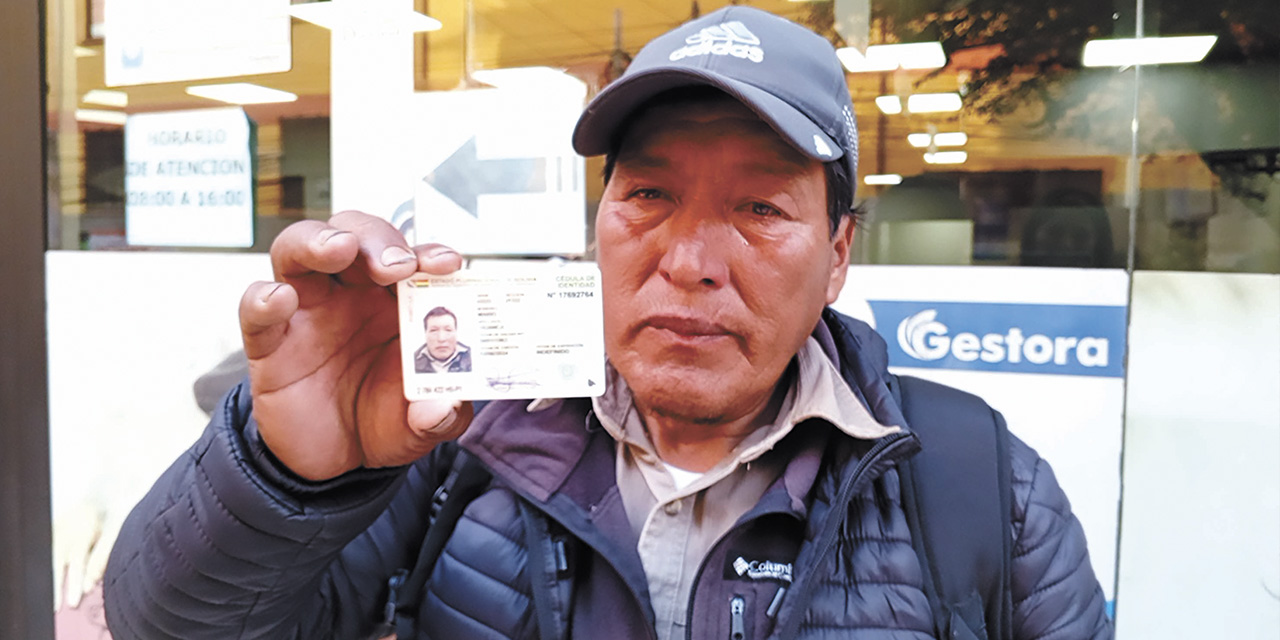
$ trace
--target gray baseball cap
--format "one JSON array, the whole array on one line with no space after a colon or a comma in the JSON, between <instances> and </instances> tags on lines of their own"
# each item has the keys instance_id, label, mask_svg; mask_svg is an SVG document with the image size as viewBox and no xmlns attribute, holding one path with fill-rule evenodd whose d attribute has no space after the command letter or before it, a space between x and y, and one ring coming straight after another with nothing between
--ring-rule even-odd
<instances>
[{"instance_id":1,"label":"gray baseball cap","mask_svg":"<svg viewBox=\"0 0 1280 640\"><path fill-rule=\"evenodd\" d=\"M830 43L807 28L770 13L750 7L731 5L686 23L652 40L639 52L623 75L602 91L587 105L573 133L574 150L585 156L608 154L624 122L646 101L664 91L685 86L705 85L719 88L748 106L793 146L807 156L823 162L842 160L848 169L851 184L856 185L858 141L854 114L844 70Z\"/></svg>"}]
</instances>

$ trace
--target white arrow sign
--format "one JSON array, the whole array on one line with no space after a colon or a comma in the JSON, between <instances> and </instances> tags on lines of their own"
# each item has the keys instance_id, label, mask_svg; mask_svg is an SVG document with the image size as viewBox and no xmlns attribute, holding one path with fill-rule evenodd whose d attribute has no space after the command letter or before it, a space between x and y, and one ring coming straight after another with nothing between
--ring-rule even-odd
<instances>
[{"instance_id":1,"label":"white arrow sign","mask_svg":"<svg viewBox=\"0 0 1280 640\"><path fill-rule=\"evenodd\" d=\"M584 162L570 147L571 133L585 99L586 85L565 73L543 68L477 72L477 78L500 88L475 90L417 93L413 92L413 22L402 19L413 7L407 0L333 0L339 16L332 39L331 106L333 210L357 209L388 219L414 242L441 241L471 255L577 255L586 252Z\"/></svg>"},{"instance_id":2,"label":"white arrow sign","mask_svg":"<svg viewBox=\"0 0 1280 640\"><path fill-rule=\"evenodd\" d=\"M418 165L421 169L414 201L416 240L445 242L465 253L484 255L577 255L586 251L584 162L570 147L571 132L585 97L585 86L578 82L545 85L535 92L521 87L417 94L411 111L425 122L436 123L423 132Z\"/></svg>"}]
</instances>

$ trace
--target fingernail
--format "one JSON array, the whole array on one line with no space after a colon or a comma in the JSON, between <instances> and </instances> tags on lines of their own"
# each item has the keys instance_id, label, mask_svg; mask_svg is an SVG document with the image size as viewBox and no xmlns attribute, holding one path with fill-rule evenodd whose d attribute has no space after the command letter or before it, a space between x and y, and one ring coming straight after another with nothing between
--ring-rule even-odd
<instances>
[{"instance_id":1,"label":"fingernail","mask_svg":"<svg viewBox=\"0 0 1280 640\"><path fill-rule=\"evenodd\" d=\"M437 432L446 431L454 425L458 417L456 404L445 417L438 423L428 430L432 432Z\"/></svg>"},{"instance_id":2,"label":"fingernail","mask_svg":"<svg viewBox=\"0 0 1280 640\"><path fill-rule=\"evenodd\" d=\"M260 296L260 301L264 304L268 302L271 297L285 285L282 283L278 283L268 291L264 294Z\"/></svg>"},{"instance_id":3,"label":"fingernail","mask_svg":"<svg viewBox=\"0 0 1280 640\"><path fill-rule=\"evenodd\" d=\"M349 234L350 232L339 230L329 230L322 233L319 239L319 243L322 245L326 244L331 240L336 237Z\"/></svg>"},{"instance_id":4,"label":"fingernail","mask_svg":"<svg viewBox=\"0 0 1280 640\"><path fill-rule=\"evenodd\" d=\"M443 246L437 246L427 252L427 258L432 259L450 254L458 254L455 250L449 247Z\"/></svg>"},{"instance_id":5,"label":"fingernail","mask_svg":"<svg viewBox=\"0 0 1280 640\"><path fill-rule=\"evenodd\" d=\"M395 266L412 262L416 262L416 257L413 253L402 247L396 246L389 246L381 253L381 261L384 266Z\"/></svg>"}]
</instances>

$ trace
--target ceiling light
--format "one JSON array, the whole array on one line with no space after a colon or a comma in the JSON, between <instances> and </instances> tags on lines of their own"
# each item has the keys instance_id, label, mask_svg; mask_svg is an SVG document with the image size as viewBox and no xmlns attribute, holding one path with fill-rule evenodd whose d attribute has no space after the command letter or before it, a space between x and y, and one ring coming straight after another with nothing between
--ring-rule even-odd
<instances>
[{"instance_id":1,"label":"ceiling light","mask_svg":"<svg viewBox=\"0 0 1280 640\"><path fill-rule=\"evenodd\" d=\"M908 97L907 104L907 110L914 113L952 112L960 110L962 103L959 93L947 93L917 94Z\"/></svg>"},{"instance_id":2,"label":"ceiling light","mask_svg":"<svg viewBox=\"0 0 1280 640\"><path fill-rule=\"evenodd\" d=\"M877 106L884 114L893 115L898 114L902 112L902 106L901 99L895 95L878 96L875 100Z\"/></svg>"},{"instance_id":3,"label":"ceiling light","mask_svg":"<svg viewBox=\"0 0 1280 640\"><path fill-rule=\"evenodd\" d=\"M940 147L944 147L963 146L967 144L968 138L966 133L962 132L944 132L934 134L933 139L933 144Z\"/></svg>"},{"instance_id":4,"label":"ceiling light","mask_svg":"<svg viewBox=\"0 0 1280 640\"><path fill-rule=\"evenodd\" d=\"M1083 64L1087 67L1095 67L1147 65L1200 62L1216 42L1218 36L1210 35L1199 36L1160 37L1129 39L1094 40L1086 43L1083 54Z\"/></svg>"},{"instance_id":5,"label":"ceiling light","mask_svg":"<svg viewBox=\"0 0 1280 640\"><path fill-rule=\"evenodd\" d=\"M472 77L481 82L502 89L531 90L545 91L553 87L561 87L585 92L587 86L581 80L559 69L544 66L483 70L472 71Z\"/></svg>"},{"instance_id":6,"label":"ceiling light","mask_svg":"<svg viewBox=\"0 0 1280 640\"><path fill-rule=\"evenodd\" d=\"M925 153L924 158L925 162L929 164L957 164L964 163L967 159L967 152L963 151L944 151L946 152Z\"/></svg>"},{"instance_id":7,"label":"ceiling light","mask_svg":"<svg viewBox=\"0 0 1280 640\"><path fill-rule=\"evenodd\" d=\"M128 94L123 91L96 89L87 92L82 98L82 102L92 104L122 108L128 106Z\"/></svg>"},{"instance_id":8,"label":"ceiling light","mask_svg":"<svg viewBox=\"0 0 1280 640\"><path fill-rule=\"evenodd\" d=\"M908 142L912 147L921 148L929 147L931 145L939 147L945 147L964 146L967 142L967 134L963 132L943 132L934 134L926 133L916 133L908 134Z\"/></svg>"},{"instance_id":9,"label":"ceiling light","mask_svg":"<svg viewBox=\"0 0 1280 640\"><path fill-rule=\"evenodd\" d=\"M868 185L897 185L901 183L904 178L899 174L876 174L874 175L868 175L864 177L864 183Z\"/></svg>"},{"instance_id":10,"label":"ceiling light","mask_svg":"<svg viewBox=\"0 0 1280 640\"><path fill-rule=\"evenodd\" d=\"M339 9L333 1L290 4L288 13L295 18L332 30L339 24L345 24L351 22L340 12L351 10L345 8ZM397 25L409 26L413 32L435 31L442 29L442 22L413 10L401 11L382 11L387 21ZM373 16L376 9L362 8L357 13L362 17L367 18ZM382 6L375 3L369 6Z\"/></svg>"},{"instance_id":11,"label":"ceiling light","mask_svg":"<svg viewBox=\"0 0 1280 640\"><path fill-rule=\"evenodd\" d=\"M888 45L879 45L886 49L891 50L903 69L930 69L944 67L948 60L940 42L925 42L923 43L915 43Z\"/></svg>"},{"instance_id":12,"label":"ceiling light","mask_svg":"<svg viewBox=\"0 0 1280 640\"><path fill-rule=\"evenodd\" d=\"M225 84L205 85L187 87L186 92L191 95L233 104L256 104L290 102L296 101L298 96L292 93L249 83L229 83Z\"/></svg>"},{"instance_id":13,"label":"ceiling light","mask_svg":"<svg viewBox=\"0 0 1280 640\"><path fill-rule=\"evenodd\" d=\"M88 122L123 126L126 122L127 118L127 114L117 111L93 109L77 109L75 113L76 120L82 122Z\"/></svg>"},{"instance_id":14,"label":"ceiling light","mask_svg":"<svg viewBox=\"0 0 1280 640\"><path fill-rule=\"evenodd\" d=\"M932 136L927 133L912 133L908 135L908 142L912 147L919 148L924 148L929 146L932 141Z\"/></svg>"},{"instance_id":15,"label":"ceiling light","mask_svg":"<svg viewBox=\"0 0 1280 640\"><path fill-rule=\"evenodd\" d=\"M926 69L939 68L946 65L947 59L940 42L923 42L867 46L865 55L854 47L842 47L835 52L847 70L854 73L861 72L891 71L899 68L908 69Z\"/></svg>"}]
</instances>

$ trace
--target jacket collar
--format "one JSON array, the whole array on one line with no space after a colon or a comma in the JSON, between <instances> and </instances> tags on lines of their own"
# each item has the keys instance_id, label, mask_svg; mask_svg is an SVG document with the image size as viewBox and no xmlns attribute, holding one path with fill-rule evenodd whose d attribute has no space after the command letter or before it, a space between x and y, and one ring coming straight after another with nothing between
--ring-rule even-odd
<instances>
[{"instance_id":1,"label":"jacket collar","mask_svg":"<svg viewBox=\"0 0 1280 640\"><path fill-rule=\"evenodd\" d=\"M887 384L888 376L888 351L886 342L866 323L827 308L823 310L822 319L815 331L815 336L839 367L842 377L879 423L889 425L908 425ZM824 332L829 336L829 340L819 335Z\"/></svg>"},{"instance_id":2,"label":"jacket collar","mask_svg":"<svg viewBox=\"0 0 1280 640\"><path fill-rule=\"evenodd\" d=\"M485 462L495 473L539 502L546 502L562 485L582 459L593 437L606 437L594 416L590 399L577 398L560 400L492 402L478 414L459 442ZM905 421L886 383L888 357L885 342L866 323L843 315L827 308L812 335L821 349L837 366L848 387L880 425L906 425ZM611 454L608 464L599 465L589 481L601 489L600 496L616 485ZM584 507L593 504L587 496L579 496ZM801 488L788 481L789 492Z\"/></svg>"}]
</instances>

